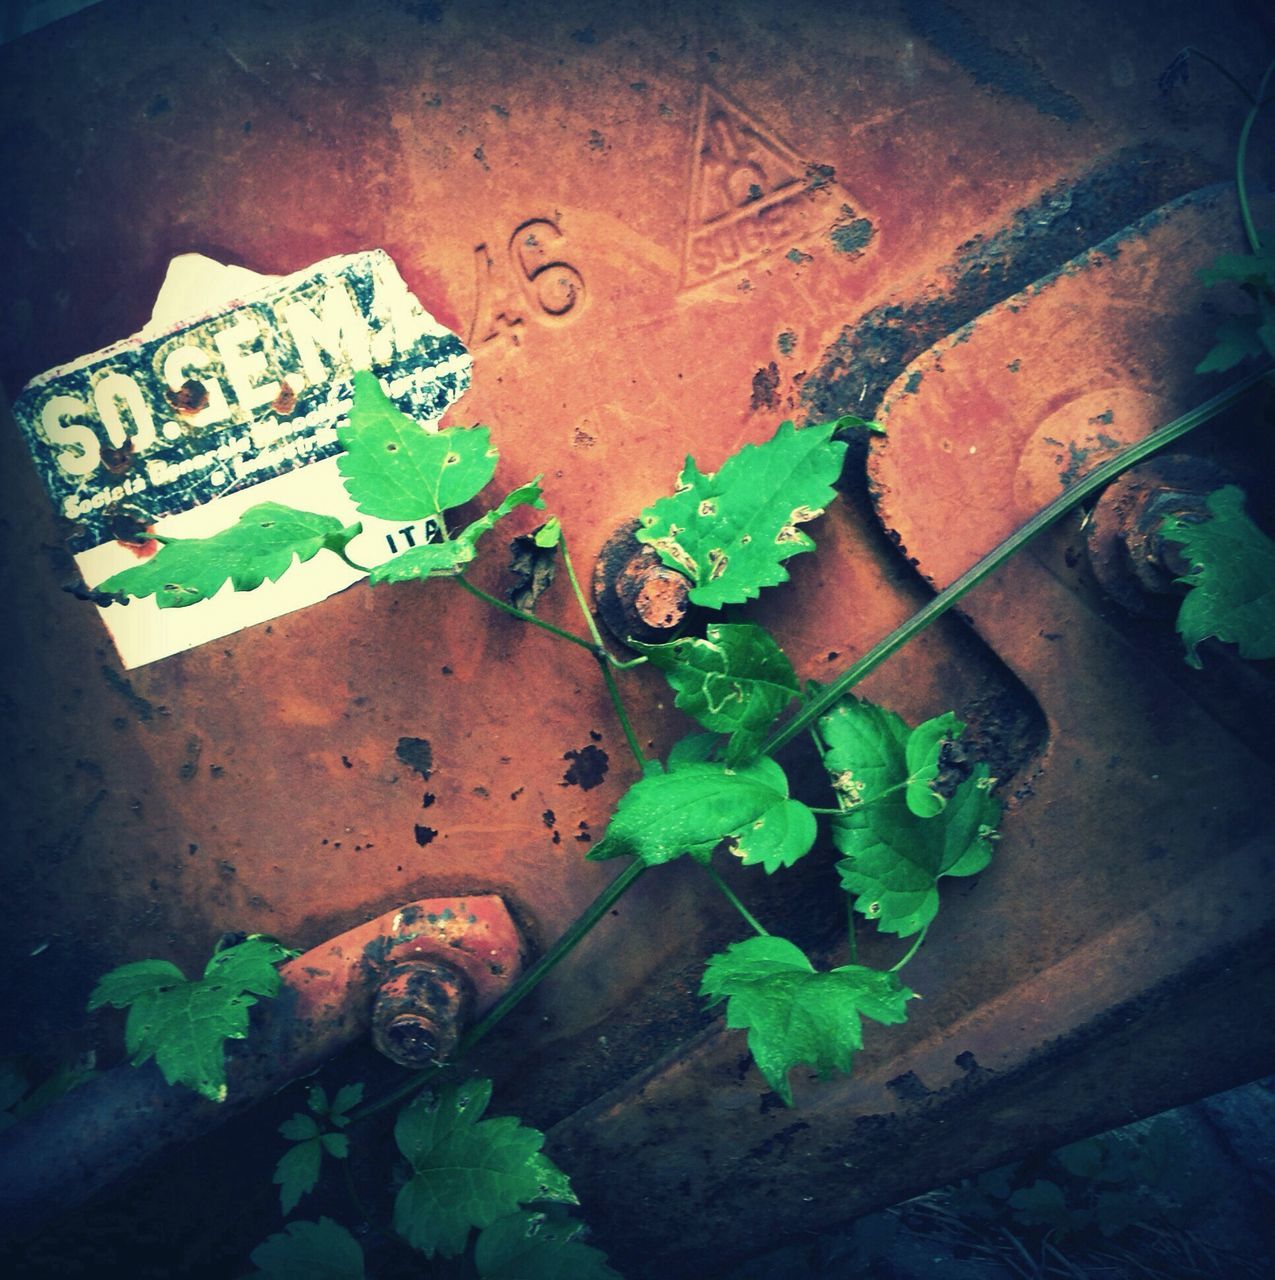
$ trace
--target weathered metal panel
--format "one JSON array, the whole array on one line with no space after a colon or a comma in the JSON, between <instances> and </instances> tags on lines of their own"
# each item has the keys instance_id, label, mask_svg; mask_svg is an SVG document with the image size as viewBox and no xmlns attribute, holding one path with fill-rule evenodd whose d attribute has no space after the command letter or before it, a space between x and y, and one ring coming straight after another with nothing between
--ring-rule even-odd
<instances>
[{"instance_id":1,"label":"weathered metal panel","mask_svg":"<svg viewBox=\"0 0 1275 1280\"><path fill-rule=\"evenodd\" d=\"M425 308L463 338L474 357L473 385L448 420L491 424L508 488L540 472L583 568L619 524L669 487L688 451L708 468L788 415L870 412L909 362L952 331L1173 197L1227 176L1242 105L1197 72L1187 102L1162 95L1156 77L1183 44L1201 44L1254 79L1270 20L1259 8L1228 26L1188 3L1006 8L988 3L649 5L364 4L201 5L114 0L0 50L0 209L10 264L0 284L0 370L7 388L139 329L174 254L195 250L266 273L290 273L337 254L383 247ZM733 1036L678 1050L704 1024L693 996L707 950L734 937L735 923L690 866L650 874L519 1015L482 1065L501 1076L502 1099L554 1133L621 1259L668 1271L670 1239L608 1199L608 1172L632 1155L665 1215L719 1193L721 1210L686 1216L678 1246L693 1266L730 1231L741 1249L803 1214L861 1205L1079 1126L1233 1081L1273 1051L1256 1018L1225 1045L1204 999L1254 906L1171 934L1211 938L1199 966L1129 967L1114 947L1124 924L1145 941L1164 884L1153 846L1184 868L1206 853L1242 886L1252 828L1244 783L1261 774L1246 698L1199 693L1070 582L1063 534L1052 552L1012 570L970 606L982 640L951 620L875 674L865 692L908 716L973 708L987 744L1020 770L996 865L974 888L953 894L916 967L927 998L903 1034L874 1037L856 1080L805 1095L809 1117L770 1106ZM262 929L308 947L401 900L461 893L501 893L535 945L554 939L614 872L579 857L635 774L590 659L437 584L356 590L125 675L90 609L58 589L70 572L56 524L14 430L2 432L9 739L9 927L1 962L13 1048L56 1057L112 1038L78 1011L97 973L126 959L163 954L192 969L223 930ZM853 484L815 531L822 551L794 562L792 584L756 607L808 678L828 675L861 653L928 596ZM810 949L835 946L843 915L824 863L782 881L732 880ZM956 507L938 537L958 561L985 545L970 510L1007 506L939 467L914 484L920 508ZM934 1157L907 1156L865 1191L867 1149L839 1145L860 1116L892 1114L908 1142L936 1133ZM641 742L661 751L684 729L656 672L625 677ZM1125 369L1142 361L1136 312L1109 353L1083 329L1064 354L1077 365ZM1130 1007L1155 1050L1144 1060L1092 1029ZM1085 1093L1116 1044L1131 1055L1118 1106ZM983 1027L1000 1076L962 1070L959 1030ZM927 1090L968 1082L936 1102L893 1106L911 1071ZM1190 1018L1176 1040L1156 1013L1167 981ZM574 627L570 599L556 589L539 606L549 620ZM650 1082L624 1080L667 1051L682 1065ZM1017 1074L1042 1081L1029 1110ZM1055 369L1031 375L1047 399Z\"/></svg>"}]
</instances>

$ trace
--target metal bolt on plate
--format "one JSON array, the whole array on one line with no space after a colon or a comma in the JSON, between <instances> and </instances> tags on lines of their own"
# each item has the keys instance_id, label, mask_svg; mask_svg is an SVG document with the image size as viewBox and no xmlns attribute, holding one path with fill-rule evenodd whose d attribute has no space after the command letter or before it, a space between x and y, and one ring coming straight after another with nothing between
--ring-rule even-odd
<instances>
[{"instance_id":1,"label":"metal bolt on plate","mask_svg":"<svg viewBox=\"0 0 1275 1280\"><path fill-rule=\"evenodd\" d=\"M373 1010L372 1031L373 1042L379 1051L401 1066L419 1068L447 1059L456 1047L472 1001L472 993L466 976L450 966L431 960L412 960L396 966L388 973L378 989Z\"/></svg>"},{"instance_id":2,"label":"metal bolt on plate","mask_svg":"<svg viewBox=\"0 0 1275 1280\"><path fill-rule=\"evenodd\" d=\"M1130 469L1104 491L1095 508L1088 530L1088 554L1095 576L1108 595L1132 614L1157 614L1169 611L1181 590L1175 580L1190 570L1178 545L1163 538L1164 521L1170 517L1207 518L1207 497L1231 480L1224 468L1206 459L1182 455L1166 455Z\"/></svg>"},{"instance_id":3,"label":"metal bolt on plate","mask_svg":"<svg viewBox=\"0 0 1275 1280\"><path fill-rule=\"evenodd\" d=\"M639 521L631 520L617 528L605 543L594 566L592 585L598 615L612 636L623 643L632 638L645 643L659 643L673 638L685 619L690 606L688 582L684 575L663 564L654 550L635 539Z\"/></svg>"}]
</instances>

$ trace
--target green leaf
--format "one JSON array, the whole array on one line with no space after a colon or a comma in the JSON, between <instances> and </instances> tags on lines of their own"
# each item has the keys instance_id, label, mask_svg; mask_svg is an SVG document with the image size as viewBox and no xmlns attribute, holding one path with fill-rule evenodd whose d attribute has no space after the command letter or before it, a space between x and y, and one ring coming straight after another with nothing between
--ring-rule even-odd
<instances>
[{"instance_id":1,"label":"green leaf","mask_svg":"<svg viewBox=\"0 0 1275 1280\"><path fill-rule=\"evenodd\" d=\"M905 761L908 774L906 785L906 801L910 810L919 817L933 817L943 811L947 799L932 788L938 775L943 747L948 743L957 740L964 731L965 726L952 711L923 722L910 732L905 747Z\"/></svg>"},{"instance_id":2,"label":"green leaf","mask_svg":"<svg viewBox=\"0 0 1275 1280\"><path fill-rule=\"evenodd\" d=\"M1247 659L1275 658L1275 543L1244 513L1244 492L1234 485L1223 487L1209 496L1207 503L1212 518L1195 524L1172 516L1164 521L1163 537L1181 544L1193 570L1178 580L1191 587L1180 609L1176 626L1186 646L1186 660L1193 668L1203 667L1196 647L1209 636L1238 646L1240 656Z\"/></svg>"},{"instance_id":3,"label":"green leaf","mask_svg":"<svg viewBox=\"0 0 1275 1280\"><path fill-rule=\"evenodd\" d=\"M481 1080L442 1090L435 1100L422 1096L399 1113L394 1132L399 1149L412 1165L413 1176L399 1192L394 1209L394 1228L414 1247L428 1255L456 1256L464 1249L471 1227L484 1228L543 1196L546 1187L561 1198L560 1173L539 1154L545 1137L512 1117L481 1119L491 1094L491 1081Z\"/></svg>"},{"instance_id":4,"label":"green leaf","mask_svg":"<svg viewBox=\"0 0 1275 1280\"><path fill-rule=\"evenodd\" d=\"M541 1152L531 1162L531 1168L538 1187L537 1193L532 1199L538 1202L549 1202L576 1205L580 1202L571 1187L569 1176Z\"/></svg>"},{"instance_id":5,"label":"green leaf","mask_svg":"<svg viewBox=\"0 0 1275 1280\"><path fill-rule=\"evenodd\" d=\"M300 1221L288 1223L283 1231L273 1235L251 1252L251 1261L258 1269L255 1275L271 1280L365 1280L363 1252L359 1244L345 1228L324 1216L318 1222Z\"/></svg>"},{"instance_id":6,"label":"green leaf","mask_svg":"<svg viewBox=\"0 0 1275 1280\"><path fill-rule=\"evenodd\" d=\"M313 1137L288 1149L277 1163L272 1181L280 1187L281 1210L285 1216L290 1214L302 1197L313 1190L318 1181L322 1158L322 1147L317 1137Z\"/></svg>"},{"instance_id":7,"label":"green leaf","mask_svg":"<svg viewBox=\"0 0 1275 1280\"><path fill-rule=\"evenodd\" d=\"M727 999L727 1026L748 1031L748 1047L769 1085L791 1106L792 1096L787 1077L792 1067L804 1062L824 1077L833 1072L851 1073L854 1053L862 1047L862 1015L888 1025L906 1021L906 1002L915 994L901 985L896 975L856 965L843 966L826 973L817 972L800 949L786 939L766 935L735 944L710 959L699 992L713 1004Z\"/></svg>"},{"instance_id":8,"label":"green leaf","mask_svg":"<svg viewBox=\"0 0 1275 1280\"><path fill-rule=\"evenodd\" d=\"M753 624L711 624L707 626L705 639L687 638L660 645L632 642L632 647L649 658L651 663L666 673L669 684L676 692L675 705L696 719L705 728L730 735L725 762L733 768L754 758L772 723L800 689L789 659L765 629Z\"/></svg>"},{"instance_id":9,"label":"green leaf","mask_svg":"<svg viewBox=\"0 0 1275 1280\"><path fill-rule=\"evenodd\" d=\"M126 1047L136 1067L153 1057L169 1084L182 1083L218 1103L226 1098L224 1040L246 1038L249 1024L249 1010L259 996L273 996L281 983L274 965L296 954L263 935L251 935L240 943L217 952L208 963L202 978L188 981L177 967L165 961L144 961L122 966L100 979L89 999L90 1011L104 1004L129 1008L125 1032Z\"/></svg>"},{"instance_id":10,"label":"green leaf","mask_svg":"<svg viewBox=\"0 0 1275 1280\"><path fill-rule=\"evenodd\" d=\"M391 520L417 521L465 503L483 489L494 474L498 453L490 447L490 431L483 426L428 431L396 408L373 373L361 371L354 374L354 395L349 424L338 429L338 441L347 452L339 458L338 467L345 479L346 489L361 511L373 516Z\"/></svg>"},{"instance_id":11,"label":"green leaf","mask_svg":"<svg viewBox=\"0 0 1275 1280\"><path fill-rule=\"evenodd\" d=\"M834 432L841 432L852 428L883 436L887 434L886 428L880 423L851 414L842 416L833 422Z\"/></svg>"},{"instance_id":12,"label":"green leaf","mask_svg":"<svg viewBox=\"0 0 1275 1280\"><path fill-rule=\"evenodd\" d=\"M1194 369L1197 374L1227 371L1249 358L1265 355L1267 348L1263 335L1261 318L1256 314L1246 314L1224 320L1215 331L1215 344Z\"/></svg>"},{"instance_id":13,"label":"green leaf","mask_svg":"<svg viewBox=\"0 0 1275 1280\"><path fill-rule=\"evenodd\" d=\"M1204 284L1210 287L1220 283L1227 282L1259 288L1275 288L1275 255L1268 253L1256 254L1229 254L1219 255L1210 266L1201 270L1199 274Z\"/></svg>"},{"instance_id":14,"label":"green leaf","mask_svg":"<svg viewBox=\"0 0 1275 1280\"><path fill-rule=\"evenodd\" d=\"M832 440L834 421L798 430L786 421L767 444L745 446L725 461L716 475L704 475L689 456L675 493L643 511L637 538L655 549L665 563L687 575L693 584L688 595L693 603L713 609L757 597L762 587L777 585L789 578L782 562L814 547L813 541L796 527L817 517L835 495L833 485L839 476L846 445Z\"/></svg>"},{"instance_id":15,"label":"green leaf","mask_svg":"<svg viewBox=\"0 0 1275 1280\"><path fill-rule=\"evenodd\" d=\"M555 515L534 532L532 536L535 546L541 549L548 550L555 549L561 542L562 532L559 518Z\"/></svg>"},{"instance_id":16,"label":"green leaf","mask_svg":"<svg viewBox=\"0 0 1275 1280\"><path fill-rule=\"evenodd\" d=\"M458 539L435 543L423 544L398 554L389 560L373 568L369 576L372 585L454 575L462 571L476 554L472 543Z\"/></svg>"},{"instance_id":17,"label":"green leaf","mask_svg":"<svg viewBox=\"0 0 1275 1280\"><path fill-rule=\"evenodd\" d=\"M364 1091L364 1084L360 1082L355 1082L343 1086L339 1089L332 1103L330 1110L330 1115L334 1122L340 1123L347 1113L361 1102Z\"/></svg>"},{"instance_id":18,"label":"green leaf","mask_svg":"<svg viewBox=\"0 0 1275 1280\"><path fill-rule=\"evenodd\" d=\"M1038 1180L1029 1187L1021 1188L1013 1193L1009 1200L1016 1219L1024 1225L1062 1228L1070 1225L1070 1215L1063 1192L1057 1184L1048 1180Z\"/></svg>"},{"instance_id":19,"label":"green leaf","mask_svg":"<svg viewBox=\"0 0 1275 1280\"><path fill-rule=\"evenodd\" d=\"M267 581L276 581L296 562L307 562L323 548L341 554L350 541L362 531L359 523L344 527L336 518L265 502L244 510L236 524L207 538L160 539L160 549L146 561L108 577L95 589L107 595L155 596L159 608L182 608L215 595L229 579L235 591L250 591Z\"/></svg>"},{"instance_id":20,"label":"green leaf","mask_svg":"<svg viewBox=\"0 0 1275 1280\"><path fill-rule=\"evenodd\" d=\"M316 1115L326 1117L329 1113L329 1104L326 1091L322 1086L315 1084L310 1087L307 1093L307 1107Z\"/></svg>"},{"instance_id":21,"label":"green leaf","mask_svg":"<svg viewBox=\"0 0 1275 1280\"><path fill-rule=\"evenodd\" d=\"M399 554L371 571L370 580L373 585L439 576L454 576L475 558L477 541L501 519L519 506L544 507L538 478L515 489L495 508L477 519L451 539L440 543L426 543Z\"/></svg>"},{"instance_id":22,"label":"green leaf","mask_svg":"<svg viewBox=\"0 0 1275 1280\"><path fill-rule=\"evenodd\" d=\"M323 1134L320 1139L323 1149L334 1158L341 1159L348 1159L349 1149L349 1137L343 1133L329 1132Z\"/></svg>"},{"instance_id":23,"label":"green leaf","mask_svg":"<svg viewBox=\"0 0 1275 1280\"><path fill-rule=\"evenodd\" d=\"M318 1137L322 1131L314 1118L301 1113L295 1113L279 1126L279 1132L286 1139L293 1142L303 1142Z\"/></svg>"},{"instance_id":24,"label":"green leaf","mask_svg":"<svg viewBox=\"0 0 1275 1280\"><path fill-rule=\"evenodd\" d=\"M101 977L91 992L87 1007L90 1012L107 1005L117 1008L124 1008L143 995L186 981L183 973L177 966L166 960L152 959L122 965Z\"/></svg>"},{"instance_id":25,"label":"green leaf","mask_svg":"<svg viewBox=\"0 0 1275 1280\"><path fill-rule=\"evenodd\" d=\"M1076 1177L1088 1180L1094 1180L1103 1168L1105 1147L1093 1138L1082 1140L1058 1149L1052 1155L1066 1172Z\"/></svg>"},{"instance_id":26,"label":"green leaf","mask_svg":"<svg viewBox=\"0 0 1275 1280\"><path fill-rule=\"evenodd\" d=\"M846 812L831 822L835 845L847 857L838 865L843 887L856 897L855 909L878 924L879 929L905 937L919 932L936 916L939 904L937 881L943 876L968 876L983 870L990 860L990 838L999 819L1000 805L990 794L991 781L985 764L977 764L940 812L922 818L909 807L907 792L916 788L906 759L912 732L897 715L849 696L818 722L825 763Z\"/></svg>"},{"instance_id":27,"label":"green leaf","mask_svg":"<svg viewBox=\"0 0 1275 1280\"><path fill-rule=\"evenodd\" d=\"M747 864L763 864L768 872L793 864L809 850L816 836L815 816L800 802L788 798L788 782L780 766L767 756L736 770L721 762L685 759L671 753L668 772L648 774L632 786L621 799L604 836L587 857L599 860L625 855L639 856L650 867L687 853L705 864L724 839L733 842L733 852Z\"/></svg>"},{"instance_id":28,"label":"green leaf","mask_svg":"<svg viewBox=\"0 0 1275 1280\"><path fill-rule=\"evenodd\" d=\"M604 1253L580 1240L582 1225L569 1219L557 1219L543 1212L524 1211L500 1218L479 1234L474 1251L474 1261L481 1280L619 1280L618 1274L607 1265Z\"/></svg>"}]
</instances>

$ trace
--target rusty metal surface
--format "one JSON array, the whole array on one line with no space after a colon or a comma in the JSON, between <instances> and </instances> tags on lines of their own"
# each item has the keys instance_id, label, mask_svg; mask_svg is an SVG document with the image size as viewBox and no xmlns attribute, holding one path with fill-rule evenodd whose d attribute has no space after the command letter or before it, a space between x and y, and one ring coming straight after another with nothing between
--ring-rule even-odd
<instances>
[{"instance_id":1,"label":"rusty metal surface","mask_svg":"<svg viewBox=\"0 0 1275 1280\"><path fill-rule=\"evenodd\" d=\"M794 1227L865 1212L961 1171L975 1149L987 1166L1052 1134L1087 1132L1141 1113L1169 1073L1173 1090L1203 1091L1240 1060L1257 1071L1272 1051L1268 958L1274 930L1275 840L1250 798L1269 791L1273 767L1268 743L1252 754L1214 714L1210 689L1194 681L1176 649L1154 654L1122 632L1123 617L1086 576L1085 535L1078 518L1012 562L962 603L964 613L1035 696L1048 721L1048 742L1028 778L1017 778L995 863L908 971L926 998L925 1019L872 1052L851 1082L812 1087L796 1112L766 1115L765 1097L730 1033L711 1030L690 1051L569 1120L553 1132L565 1158L598 1170L624 1166L639 1186L673 1190L659 1169L695 1169L671 1210L657 1192L661 1230L692 1235L687 1274L713 1254L708 1221L742 1234L738 1249L761 1248L769 1223L752 1223L749 1208L769 1185L757 1156L779 1149L785 1169L813 1194ZM1213 319L1201 302L1197 270L1236 234L1232 193L1212 190L1169 207L980 318L904 370L882 407L889 435L874 448L869 475L887 528L936 586L946 585L1089 465L1190 408L1200 395L1192 368L1211 342ZM1041 1121L1025 1109L1007 1123L1005 1094L1067 1064L1083 1077L1101 1060L1120 1073L1105 1095L1040 1086ZM1125 1045L1106 1044L1113 1020L1142 1028L1149 1044L1177 1022L1173 1064L1139 1062ZM1227 970L1234 984L1206 999L1240 1025L1221 1054L1206 1018L1175 1015ZM1084 362L1061 336L1078 323L1103 359ZM650 1244L637 1213L623 1229L633 1251ZM924 1136L949 1124L962 1130L952 1149L944 1136L933 1150ZM983 1134L972 1128L989 1113L1002 1117ZM614 1192L604 1178L593 1190L608 1205ZM918 1136L915 1153L897 1150L906 1133ZM960 969L959 985L940 976Z\"/></svg>"},{"instance_id":2,"label":"rusty metal surface","mask_svg":"<svg viewBox=\"0 0 1275 1280\"><path fill-rule=\"evenodd\" d=\"M669 489L687 452L708 468L785 417L870 411L911 360L947 334L1173 197L1226 176L1242 107L1197 71L1188 101L1160 94L1156 77L1183 44L1197 43L1251 77L1270 27L1258 8L1226 28L1188 4L1013 9L986 1L672 6L373 4L212 5L115 0L0 50L4 237L14 259L1 284L0 372L11 395L29 375L132 332L144 321L171 254L196 249L266 272L288 272L335 253L383 246L428 310L461 333L475 356L473 385L450 419L491 423L507 488L539 472L583 569L620 522ZM511 1022L487 1059L509 1107L546 1126L615 1245L663 1270L675 1202L686 1259L702 1258L727 1222L741 1252L783 1220L863 1206L1080 1124L1079 1085L1103 1056L1087 1039L1044 1063L1048 1120L1015 1109L964 1061L1007 1076L1060 1037L1178 980L1190 1017L1173 1064L1130 1062L1130 1092L1087 1101L1092 1116L1231 1082L1272 1050L1255 1027L1203 1063L1191 1053L1211 1024L1189 961L1210 967L1262 919L1251 892L1232 918L1215 909L1219 884L1247 884L1254 761L1243 711L1182 696L1181 673L1142 660L1139 637L1109 626L1066 562L1036 559L984 587L969 609L981 640L951 619L875 674L864 691L913 719L954 706L1019 775L996 865L976 886L956 890L914 970L926 1004L906 1030L873 1040L857 1079L805 1097L811 1116L769 1107L733 1036L678 1050L703 1025L693 995L707 951L735 936L733 919L691 866L650 875ZM11 1047L50 1058L118 1041L79 1012L96 975L120 961L162 954L190 969L224 929L264 930L305 947L408 897L501 893L535 947L553 940L614 872L580 857L635 773L587 652L556 644L443 584L350 590L308 610L124 675L90 611L63 592L59 533L10 425L3 435L10 742L7 882L14 922L3 946ZM902 467L885 519L932 581L943 581L1048 493L1052 445L1020 470L1021 433L1053 435L1050 398L1098 393L1146 364L1137 308L1115 315L1098 272L1082 275L1084 323L996 311L911 395L920 423L881 456ZM821 553L794 561L791 585L756 606L807 678L837 671L920 604L928 592L878 527L851 474L848 498L814 529ZM824 862L780 882L732 881L812 949L832 944L843 917ZM938 399L966 353L975 369L1034 395L1008 418L958 419L979 467L956 469ZM892 1173L862 1177L872 1130L905 1129L941 1105L953 1107L940 1150L893 1156ZM686 729L656 672L625 676L640 741L659 751ZM641 1231L607 1185L619 1160L642 1170L661 1217ZM1198 921L1159 941L1153 920L1177 920L1206 848L1220 866ZM1065 348L1033 374L1008 374L1021 333ZM1165 252L1136 237L1111 264L1158 266ZM561 582L538 606L550 621L578 626ZM968 1083L939 1101L907 1102L909 1071L927 1091ZM666 1052L678 1065L625 1086L625 1078ZM1139 374L1115 410L1146 404ZM1150 740L1169 762L1148 770ZM502 591L495 564L479 580Z\"/></svg>"},{"instance_id":3,"label":"rusty metal surface","mask_svg":"<svg viewBox=\"0 0 1275 1280\"><path fill-rule=\"evenodd\" d=\"M330 1058L369 1035L387 1005L404 1013L400 975L414 965L417 973L428 963L445 986L466 991L468 1015L487 1011L521 973L522 943L511 917L499 898L478 895L463 899L431 899L405 904L315 947L280 966L281 990L257 1010L248 1041L226 1043L226 1099L217 1104L190 1089L169 1087L153 1060L139 1069L124 1065L98 1075L0 1134L0 1238L7 1242L75 1209L94 1192L128 1175L147 1159L214 1128L297 1079L313 1074ZM418 1019L423 1007L419 995L407 1007Z\"/></svg>"}]
</instances>

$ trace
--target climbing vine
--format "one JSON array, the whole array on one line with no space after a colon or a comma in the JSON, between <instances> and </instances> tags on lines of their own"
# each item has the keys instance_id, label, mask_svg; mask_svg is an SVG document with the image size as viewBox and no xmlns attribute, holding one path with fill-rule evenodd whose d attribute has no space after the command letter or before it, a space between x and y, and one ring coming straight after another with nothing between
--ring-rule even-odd
<instances>
[{"instance_id":1,"label":"climbing vine","mask_svg":"<svg viewBox=\"0 0 1275 1280\"><path fill-rule=\"evenodd\" d=\"M625 791L590 859L629 861L597 899L462 1038L453 1057L364 1104L361 1084L343 1087L332 1101L318 1088L280 1131L289 1144L274 1175L286 1214L312 1193L329 1161L346 1161L357 1122L401 1102L394 1139L410 1170L394 1201L393 1230L427 1258L467 1255L480 1277L604 1277L616 1275L569 1212L577 1202L568 1177L542 1153L543 1135L510 1116L487 1117L491 1082L465 1077L465 1056L575 947L645 871L688 856L740 914L742 937L706 960L699 995L741 1032L767 1085L791 1107L791 1071L802 1065L822 1076L851 1073L867 1020L885 1026L904 1023L915 995L900 976L940 914L942 878L975 876L991 863L1001 808L988 767L977 761L953 784L944 768L965 728L952 710L915 726L850 692L861 680L1040 533L1126 470L1235 404L1269 370L1261 369L1092 470L833 680L802 687L776 639L757 623L707 616L786 582L788 560L816 549L811 528L836 496L848 432L881 429L852 416L799 429L787 421L765 443L745 446L710 474L688 457L674 492L642 511L636 536L685 579L701 624L666 644L631 643L634 659L618 660L601 638L557 517L517 540L524 571L511 604L484 591L466 577L483 537L517 508L545 509L540 476L515 489L466 526L372 566L353 562L348 549L362 526L269 503L252 507L233 527L201 540L151 536L161 546L151 558L98 584L98 599L153 596L160 608L185 608L224 589L251 590L325 551L368 575L371 583L448 578L500 610L592 653L641 776ZM225 1099L223 1040L246 1035L249 1005L280 988L275 965L292 953L270 940L250 938L215 955L197 981L162 960L126 965L101 979L90 1004L129 1008L126 1038L135 1064L154 1055L168 1080ZM427 432L399 411L371 371L357 372L339 467L355 506L368 517L414 522L433 519L486 493L499 457L484 426ZM1190 649L1212 634L1262 656L1275 644L1271 542L1244 519L1238 492L1220 491L1206 522L1166 528L1193 565L1180 627ZM771 933L717 872L727 857L774 876L814 849L821 825L841 856L835 871L848 905L847 963L821 971L794 942ZM1252 254L1219 259L1211 278L1239 283L1256 303L1255 313L1224 330L1200 370L1222 370L1274 349L1271 259L1254 226L1244 185L1244 147L1271 73L1268 68L1245 126L1238 163L1241 209ZM363 1249L347 1228L324 1217L290 1222L251 1254L258 1277L364 1276ZM645 758L627 715L619 675L643 664L663 674L680 708L704 730L678 741L663 761ZM828 804L814 807L792 796L778 750L804 732L814 736L827 777ZM534 604L552 580L559 561L585 623L583 635L537 617ZM910 946L886 969L858 962L855 918Z\"/></svg>"}]
</instances>

